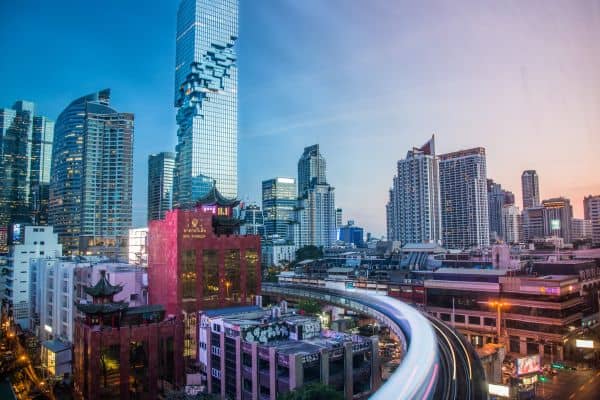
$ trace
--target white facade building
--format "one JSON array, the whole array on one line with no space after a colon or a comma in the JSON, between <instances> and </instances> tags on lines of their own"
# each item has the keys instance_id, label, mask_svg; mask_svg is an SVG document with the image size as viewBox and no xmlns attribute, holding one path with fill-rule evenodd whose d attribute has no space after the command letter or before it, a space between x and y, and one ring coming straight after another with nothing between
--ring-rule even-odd
<instances>
[{"instance_id":1,"label":"white facade building","mask_svg":"<svg viewBox=\"0 0 600 400\"><path fill-rule=\"evenodd\" d=\"M57 339L64 341L73 342L74 304L80 300L75 297L74 289L75 281L74 277L76 268L90 265L90 263L80 263L64 258L40 258L31 262L32 279L31 290L32 328L41 341Z\"/></svg>"},{"instance_id":2,"label":"white facade building","mask_svg":"<svg viewBox=\"0 0 600 400\"><path fill-rule=\"evenodd\" d=\"M584 219L572 218L571 232L572 240L588 240L592 238L592 221Z\"/></svg>"},{"instance_id":3,"label":"white facade building","mask_svg":"<svg viewBox=\"0 0 600 400\"><path fill-rule=\"evenodd\" d=\"M506 243L519 243L522 239L522 216L520 211L518 207L513 204L509 205L505 205L502 209L501 220L503 236Z\"/></svg>"},{"instance_id":4,"label":"white facade building","mask_svg":"<svg viewBox=\"0 0 600 400\"><path fill-rule=\"evenodd\" d=\"M466 249L475 247L479 248L489 246L490 242L486 164L485 148L479 147L440 155L439 168L442 227L442 242L444 247L451 249Z\"/></svg>"},{"instance_id":5,"label":"white facade building","mask_svg":"<svg viewBox=\"0 0 600 400\"><path fill-rule=\"evenodd\" d=\"M393 179L393 184L389 192L389 200L386 206L387 232L387 239L391 241L399 241L404 245L410 243L439 243L441 237L440 196L438 159L435 153L435 142L433 136L422 148L414 148L408 152L406 158L398 161L396 174Z\"/></svg>"},{"instance_id":6,"label":"white facade building","mask_svg":"<svg viewBox=\"0 0 600 400\"><path fill-rule=\"evenodd\" d=\"M2 295L12 306L14 320L25 329L30 329L30 261L42 257L56 257L62 255L62 247L58 242L58 237L50 226L27 226L15 225L13 229L13 244L9 246L9 253L6 266L6 274L4 274Z\"/></svg>"},{"instance_id":7,"label":"white facade building","mask_svg":"<svg viewBox=\"0 0 600 400\"><path fill-rule=\"evenodd\" d=\"M296 250L299 248L293 244L288 243L284 241L279 242L275 241L267 241L262 245L261 254L263 266L267 267L280 265L283 262L291 262L295 260Z\"/></svg>"},{"instance_id":8,"label":"white facade building","mask_svg":"<svg viewBox=\"0 0 600 400\"><path fill-rule=\"evenodd\" d=\"M584 211L585 219L590 220L592 225L592 243L595 245L600 245L600 195L592 196L591 195L584 198Z\"/></svg>"},{"instance_id":9,"label":"white facade building","mask_svg":"<svg viewBox=\"0 0 600 400\"><path fill-rule=\"evenodd\" d=\"M141 228L135 228L129 230L129 240L128 261L130 264L142 266L147 268L148 262L147 241L148 229L146 226Z\"/></svg>"}]
</instances>

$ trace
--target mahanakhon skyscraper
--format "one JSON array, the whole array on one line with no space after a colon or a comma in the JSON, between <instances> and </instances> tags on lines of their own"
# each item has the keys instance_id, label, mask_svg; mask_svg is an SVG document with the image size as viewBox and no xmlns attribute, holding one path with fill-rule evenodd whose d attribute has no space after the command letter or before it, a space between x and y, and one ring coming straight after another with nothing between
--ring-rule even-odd
<instances>
[{"instance_id":1,"label":"mahanakhon skyscraper","mask_svg":"<svg viewBox=\"0 0 600 400\"><path fill-rule=\"evenodd\" d=\"M237 61L235 48L238 32L238 0L182 0L179 6L177 20L175 81L175 105L177 109L178 140L174 176L174 206L187 208L210 192L213 185L227 198L237 198L237 152L238 148L237 125Z\"/></svg>"}]
</instances>

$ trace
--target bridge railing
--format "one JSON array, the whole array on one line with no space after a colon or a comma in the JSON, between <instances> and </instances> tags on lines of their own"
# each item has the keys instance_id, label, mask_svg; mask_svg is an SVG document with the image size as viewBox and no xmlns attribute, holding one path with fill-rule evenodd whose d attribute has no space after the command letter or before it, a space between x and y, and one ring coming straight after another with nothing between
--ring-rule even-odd
<instances>
[{"instance_id":1,"label":"bridge railing","mask_svg":"<svg viewBox=\"0 0 600 400\"><path fill-rule=\"evenodd\" d=\"M375 400L412 399L432 399L434 394L439 372L437 339L434 332L428 321L417 310L402 302L387 296L382 296L359 292L351 289L345 290L328 289L311 286L269 283L262 283L262 293L267 294L287 296L295 298L311 299L350 309L374 318L381 324L386 326L399 338L404 356L398 368L380 388L370 397Z\"/></svg>"}]
</instances>

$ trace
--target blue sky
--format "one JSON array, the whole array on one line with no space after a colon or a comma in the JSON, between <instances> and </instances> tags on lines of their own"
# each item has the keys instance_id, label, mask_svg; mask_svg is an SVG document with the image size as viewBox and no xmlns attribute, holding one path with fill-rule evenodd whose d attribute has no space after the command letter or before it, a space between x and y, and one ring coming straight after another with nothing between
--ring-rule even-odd
<instances>
[{"instance_id":1,"label":"blue sky","mask_svg":"<svg viewBox=\"0 0 600 400\"><path fill-rule=\"evenodd\" d=\"M296 164L304 146L319 143L328 163L328 180L336 189L337 206L344 208L344 215L378 235L386 233L384 207L397 160L412 146L421 145L435 131L439 153L483 145L488 152L488 175L515 192L520 200L519 176L523 169L538 169L542 197L569 196L579 216L583 194L600 194L600 1L509 1L497 2L437 1L412 2L376 0L241 0L240 12L239 65L239 156L240 198L260 202L260 180L276 176L296 176ZM177 1L25 1L0 3L0 106L10 106L15 99L36 101L40 113L54 119L70 101L82 95L110 86L113 105L121 111L136 113L134 176L134 224L145 224L146 164L149 153L175 149L176 133L173 87L175 20Z\"/></svg>"}]
</instances>

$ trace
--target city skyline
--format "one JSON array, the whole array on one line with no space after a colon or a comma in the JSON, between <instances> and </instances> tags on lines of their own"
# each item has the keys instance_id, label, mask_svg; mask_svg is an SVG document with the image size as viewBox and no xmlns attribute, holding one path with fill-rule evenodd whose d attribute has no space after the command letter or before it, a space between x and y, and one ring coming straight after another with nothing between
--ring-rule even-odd
<instances>
[{"instance_id":1,"label":"city skyline","mask_svg":"<svg viewBox=\"0 0 600 400\"><path fill-rule=\"evenodd\" d=\"M581 217L583 196L600 193L600 181L594 174L600 164L593 151L600 147L600 112L597 107L600 84L600 52L589 51L597 47L599 8L591 3L508 5L485 9L459 3L453 10L432 1L426 9L413 5L389 9L378 1L368 10L309 2L304 5L282 2L249 6L240 3L239 154L239 198L259 202L261 182L273 176L295 176L297 154L306 146L318 142L327 156L329 180L336 186L337 206L344 208L345 215L379 236L385 232L384 208L394 167L412 146L435 131L439 154L479 146L486 147L488 176L521 199L520 177L523 170L536 169L540 178L540 200L563 196L570 198L576 217ZM81 5L74 2L28 7L25 1L0 28L0 34L21 39L1 47L21 62L0 66L3 88L0 103L4 108L21 99L36 102L38 113L54 121L64 106L76 97L108 87L115 91L114 107L136 114L136 137L134 163L134 226L144 225L146 213L147 158L150 153L174 150L177 138L172 101L176 2L156 5L141 13L115 13L122 6L116 2L99 5ZM364 70L378 68L380 78L362 75L360 84L348 85ZM55 47L61 42L79 46L77 59L62 63L73 50L70 46ZM122 37L153 43L134 48ZM113 21L110 32L102 25L105 14ZM307 62L306 55L316 47L318 56ZM105 60L98 60L97 53L111 51ZM367 191L371 196L368 204L359 201ZM41 74L37 60L48 59ZM0 14L7 17L9 8L0 5ZM133 50L125 64L115 63ZM309 33L293 26L311 26ZM28 51L34 43L40 52ZM391 35L398 40L380 40ZM335 11L336 22L328 21ZM134 30L150 26L141 33Z\"/></svg>"}]
</instances>

